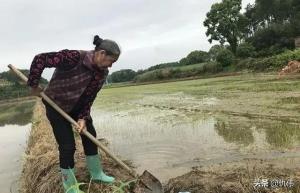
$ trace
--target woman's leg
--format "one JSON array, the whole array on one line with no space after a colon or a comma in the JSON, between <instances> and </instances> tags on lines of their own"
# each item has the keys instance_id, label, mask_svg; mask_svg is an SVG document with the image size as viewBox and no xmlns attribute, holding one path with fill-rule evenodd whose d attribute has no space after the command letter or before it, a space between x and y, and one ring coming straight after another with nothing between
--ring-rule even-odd
<instances>
[{"instance_id":1,"label":"woman's leg","mask_svg":"<svg viewBox=\"0 0 300 193\"><path fill-rule=\"evenodd\" d=\"M80 136L81 136L83 146L85 155L90 156L90 155L94 155L98 154L98 150L97 145L96 145L89 139L84 135L81 134ZM96 133L95 128L94 128L92 119L88 119L87 121L86 119L86 123L87 131L90 133L96 138Z\"/></svg>"},{"instance_id":2,"label":"woman's leg","mask_svg":"<svg viewBox=\"0 0 300 193\"><path fill-rule=\"evenodd\" d=\"M59 151L60 169L62 176L62 180L64 189L66 193L85 193L79 189L75 184L76 182L74 166L75 141L74 136L71 125L68 121L46 102L47 101L42 100L45 106L46 110L46 114L49 121L52 127L55 138L59 146Z\"/></svg>"},{"instance_id":3,"label":"woman's leg","mask_svg":"<svg viewBox=\"0 0 300 193\"><path fill-rule=\"evenodd\" d=\"M102 163L101 162L100 155L98 155L97 146L89 139L86 136L82 135L81 136L83 145L86 158L87 165L90 175L93 180L101 181L103 182L110 183L114 182L115 178L110 176L107 176L103 171ZM92 119L86 121L87 131L91 133L94 137L96 137L96 133L95 128L94 128Z\"/></svg>"},{"instance_id":4,"label":"woman's leg","mask_svg":"<svg viewBox=\"0 0 300 193\"><path fill-rule=\"evenodd\" d=\"M46 102L43 100L44 105L45 103L47 117L52 127L55 138L59 146L59 153L60 167L64 169L73 168L74 168L74 160L75 146L74 133L73 133L71 124Z\"/></svg>"}]
</instances>

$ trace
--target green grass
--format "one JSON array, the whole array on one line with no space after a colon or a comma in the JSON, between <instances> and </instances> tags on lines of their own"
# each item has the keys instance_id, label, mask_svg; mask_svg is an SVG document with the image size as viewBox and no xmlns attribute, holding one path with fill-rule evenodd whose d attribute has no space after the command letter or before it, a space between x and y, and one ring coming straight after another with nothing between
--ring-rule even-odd
<instances>
[{"instance_id":1,"label":"green grass","mask_svg":"<svg viewBox=\"0 0 300 193\"><path fill-rule=\"evenodd\" d=\"M295 104L300 104L300 97L286 97L284 98L283 98L277 103L282 104L292 104L290 103Z\"/></svg>"}]
</instances>

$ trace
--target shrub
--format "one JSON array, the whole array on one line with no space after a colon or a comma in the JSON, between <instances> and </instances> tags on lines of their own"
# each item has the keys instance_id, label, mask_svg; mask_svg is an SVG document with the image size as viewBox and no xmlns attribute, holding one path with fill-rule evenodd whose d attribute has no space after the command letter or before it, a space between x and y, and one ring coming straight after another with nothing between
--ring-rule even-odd
<instances>
[{"instance_id":1,"label":"shrub","mask_svg":"<svg viewBox=\"0 0 300 193\"><path fill-rule=\"evenodd\" d=\"M255 57L265 57L277 55L286 51L289 51L287 50L289 49L280 47L277 45L272 45L274 46L270 46L269 48L262 49L259 51L255 53Z\"/></svg>"},{"instance_id":2,"label":"shrub","mask_svg":"<svg viewBox=\"0 0 300 193\"><path fill-rule=\"evenodd\" d=\"M218 53L216 58L217 62L221 64L223 68L224 67L231 65L234 61L235 58L233 53L229 50L227 49L223 49L218 52L220 53Z\"/></svg>"},{"instance_id":3,"label":"shrub","mask_svg":"<svg viewBox=\"0 0 300 193\"><path fill-rule=\"evenodd\" d=\"M290 49L294 49L295 47L294 42L294 38L295 34L293 34L292 29L292 24L291 26L288 22L284 24L275 23L271 24L267 27L259 29L255 32L254 36L253 36L246 41L249 41L254 46L257 51L259 51L259 56L268 56L272 55L277 54L284 48Z\"/></svg>"},{"instance_id":4,"label":"shrub","mask_svg":"<svg viewBox=\"0 0 300 193\"><path fill-rule=\"evenodd\" d=\"M246 68L251 70L258 71L278 70L285 66L288 62L292 60L296 60L300 61L300 49L296 49L298 50L290 51L290 50L280 54L274 56L263 58L257 58L255 59L251 58L240 61L237 65L238 68L243 69L241 68Z\"/></svg>"},{"instance_id":5,"label":"shrub","mask_svg":"<svg viewBox=\"0 0 300 193\"><path fill-rule=\"evenodd\" d=\"M188 64L188 60L185 56L185 58L183 58L179 61L180 65L187 65Z\"/></svg>"},{"instance_id":6,"label":"shrub","mask_svg":"<svg viewBox=\"0 0 300 193\"><path fill-rule=\"evenodd\" d=\"M209 53L209 57L211 61L216 61L217 56L220 50L224 49L225 48L221 45L215 45L211 47L208 53Z\"/></svg>"},{"instance_id":7,"label":"shrub","mask_svg":"<svg viewBox=\"0 0 300 193\"><path fill-rule=\"evenodd\" d=\"M253 46L250 44L245 42L245 43L240 44L237 48L236 55L237 56L241 58L253 57L255 54L255 50L254 46Z\"/></svg>"},{"instance_id":8,"label":"shrub","mask_svg":"<svg viewBox=\"0 0 300 193\"><path fill-rule=\"evenodd\" d=\"M198 50L194 50L196 51L193 51L189 54L188 55L186 58L187 58L187 62L189 62L186 64L194 64L201 63L205 62L209 60L209 56L207 52Z\"/></svg>"},{"instance_id":9,"label":"shrub","mask_svg":"<svg viewBox=\"0 0 300 193\"><path fill-rule=\"evenodd\" d=\"M122 69L124 70L120 70L112 73L109 77L109 81L112 82L121 82L132 81L136 75L136 72L130 69Z\"/></svg>"},{"instance_id":10,"label":"shrub","mask_svg":"<svg viewBox=\"0 0 300 193\"><path fill-rule=\"evenodd\" d=\"M236 70L249 69L250 69L254 66L252 65L257 59L249 57L249 58L239 60L236 65Z\"/></svg>"},{"instance_id":11,"label":"shrub","mask_svg":"<svg viewBox=\"0 0 300 193\"><path fill-rule=\"evenodd\" d=\"M149 67L146 71L150 71L158 69L166 68L171 67L179 66L181 64L178 62L170 62L168 63L164 63L158 64L154 66Z\"/></svg>"},{"instance_id":12,"label":"shrub","mask_svg":"<svg viewBox=\"0 0 300 193\"><path fill-rule=\"evenodd\" d=\"M193 64L202 63L208 61L209 61L209 54L207 52L199 50L195 50L195 51L190 52L186 57L182 58L179 62L180 65L189 65Z\"/></svg>"}]
</instances>

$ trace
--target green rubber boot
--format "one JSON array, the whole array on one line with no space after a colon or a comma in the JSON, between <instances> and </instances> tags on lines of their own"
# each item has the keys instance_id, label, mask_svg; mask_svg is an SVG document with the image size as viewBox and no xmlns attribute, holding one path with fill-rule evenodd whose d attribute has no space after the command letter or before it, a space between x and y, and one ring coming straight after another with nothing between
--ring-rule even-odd
<instances>
[{"instance_id":1,"label":"green rubber boot","mask_svg":"<svg viewBox=\"0 0 300 193\"><path fill-rule=\"evenodd\" d=\"M114 177L108 176L103 172L103 170L100 159L100 155L96 154L97 155L87 156L86 157L86 161L89 172L92 179L92 180L101 181L107 183L113 183L115 179Z\"/></svg>"},{"instance_id":2,"label":"green rubber boot","mask_svg":"<svg viewBox=\"0 0 300 193\"><path fill-rule=\"evenodd\" d=\"M63 183L64 191L66 193L84 193L84 192L80 190L78 184L76 184L77 182L75 175L74 168L70 169L66 169L60 168L61 170Z\"/></svg>"}]
</instances>

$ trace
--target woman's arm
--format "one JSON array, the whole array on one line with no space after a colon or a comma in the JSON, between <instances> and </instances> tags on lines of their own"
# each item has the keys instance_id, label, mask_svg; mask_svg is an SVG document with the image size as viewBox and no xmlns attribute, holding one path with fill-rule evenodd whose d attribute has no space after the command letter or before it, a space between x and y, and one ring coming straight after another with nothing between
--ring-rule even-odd
<instances>
[{"instance_id":1,"label":"woman's arm","mask_svg":"<svg viewBox=\"0 0 300 193\"><path fill-rule=\"evenodd\" d=\"M85 120L89 118L90 114L91 107L96 97L98 92L100 91L104 84L106 80L108 74L108 70L104 70L104 71L100 73L96 73L95 77L88 86L81 97L82 100L80 100L82 108L80 110L78 115L78 119L85 119Z\"/></svg>"},{"instance_id":2,"label":"woman's arm","mask_svg":"<svg viewBox=\"0 0 300 193\"><path fill-rule=\"evenodd\" d=\"M27 85L33 88L35 88L38 86L41 75L45 67L49 68L53 67L58 68L64 68L66 69L71 68L75 66L79 63L80 59L80 52L76 50L69 50L65 49L58 52L56 52L42 53L35 56L32 62L30 69L30 73L29 73Z\"/></svg>"}]
</instances>

